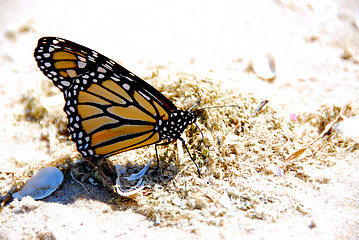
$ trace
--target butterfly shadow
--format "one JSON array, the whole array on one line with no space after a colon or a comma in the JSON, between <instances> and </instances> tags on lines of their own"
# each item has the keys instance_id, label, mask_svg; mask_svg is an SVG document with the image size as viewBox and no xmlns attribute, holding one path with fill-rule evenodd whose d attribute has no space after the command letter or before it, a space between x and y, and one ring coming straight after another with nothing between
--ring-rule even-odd
<instances>
[{"instance_id":1,"label":"butterfly shadow","mask_svg":"<svg viewBox=\"0 0 359 240\"><path fill-rule=\"evenodd\" d=\"M115 166L111 161L107 160L96 165L90 164L94 168L89 171L95 171L90 174L82 172L82 174L87 174L92 177L82 179L71 171L77 171L77 168L66 171L63 183L61 185L54 193L42 200L43 202L58 203L65 205L69 205L74 203L78 200L88 200L101 202L110 205L112 209L125 210L132 207L136 208L137 203L134 197L128 197L118 196L110 187L115 185L117 176L115 172ZM156 165L152 163L146 174L147 187L138 194L143 194L145 195L150 194L150 187L156 184L164 186L174 179L178 171L175 166L171 166L171 175L168 177L168 172L156 169ZM139 172L144 166L127 162L126 168L135 173ZM83 170L84 164L79 167ZM95 180L93 173L97 176Z\"/></svg>"}]
</instances>

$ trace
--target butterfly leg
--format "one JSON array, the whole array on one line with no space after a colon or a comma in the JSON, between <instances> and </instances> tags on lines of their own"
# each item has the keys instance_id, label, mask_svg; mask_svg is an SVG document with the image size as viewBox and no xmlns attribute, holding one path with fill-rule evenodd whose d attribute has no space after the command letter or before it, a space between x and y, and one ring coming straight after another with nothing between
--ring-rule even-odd
<instances>
[{"instance_id":1,"label":"butterfly leg","mask_svg":"<svg viewBox=\"0 0 359 240\"><path fill-rule=\"evenodd\" d=\"M194 160L190 152L187 147L185 140L183 138L179 137L178 139L182 141L182 143L186 150L192 161L195 165L196 166L199 177L201 178L202 176L200 172L199 166L197 164Z\"/></svg>"},{"instance_id":2,"label":"butterfly leg","mask_svg":"<svg viewBox=\"0 0 359 240\"><path fill-rule=\"evenodd\" d=\"M155 148L156 156L157 163L156 172L158 172L159 168L159 159L157 147L159 144L155 144Z\"/></svg>"},{"instance_id":3,"label":"butterfly leg","mask_svg":"<svg viewBox=\"0 0 359 240\"><path fill-rule=\"evenodd\" d=\"M188 148L187 147L185 140L182 138L180 137L177 139L181 140L182 143L186 150L192 161L195 165L196 166L199 177L203 177L202 176L200 172L199 167L195 161L194 160ZM156 144L155 145L156 154L157 162L157 166L156 171L158 171L159 167L159 159L157 147L159 145L167 145L171 143L172 142L164 142L166 143Z\"/></svg>"},{"instance_id":4,"label":"butterfly leg","mask_svg":"<svg viewBox=\"0 0 359 240\"><path fill-rule=\"evenodd\" d=\"M156 144L155 145L156 156L157 162L156 172L158 172L159 168L159 158L157 146L162 145L163 146L164 145L168 145L172 142L164 142L166 143Z\"/></svg>"}]
</instances>

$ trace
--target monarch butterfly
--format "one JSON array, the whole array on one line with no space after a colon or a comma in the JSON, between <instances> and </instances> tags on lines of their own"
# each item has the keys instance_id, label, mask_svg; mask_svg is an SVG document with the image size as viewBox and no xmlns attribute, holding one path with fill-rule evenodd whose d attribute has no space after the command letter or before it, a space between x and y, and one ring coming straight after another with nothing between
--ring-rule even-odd
<instances>
[{"instance_id":1,"label":"monarch butterfly","mask_svg":"<svg viewBox=\"0 0 359 240\"><path fill-rule=\"evenodd\" d=\"M168 144L178 139L185 143L180 135L189 124L195 123L197 117L193 112L180 110L168 99L156 89L120 65L97 52L73 42L57 37L44 37L39 39L34 55L38 66L45 76L52 80L55 86L59 88L64 95L65 101L64 110L68 119L68 128L72 140L76 143L78 151L85 157L94 158L105 158L123 152L154 144L156 148L157 167L159 163L157 149L157 145ZM196 165L199 176L201 176L198 166L194 161L186 145L184 145L192 160Z\"/></svg>"}]
</instances>

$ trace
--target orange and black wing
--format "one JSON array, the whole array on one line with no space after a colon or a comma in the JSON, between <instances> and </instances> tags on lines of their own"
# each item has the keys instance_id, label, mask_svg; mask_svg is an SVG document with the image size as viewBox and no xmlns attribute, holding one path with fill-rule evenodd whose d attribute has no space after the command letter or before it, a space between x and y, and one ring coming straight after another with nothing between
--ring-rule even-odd
<instances>
[{"instance_id":1,"label":"orange and black wing","mask_svg":"<svg viewBox=\"0 0 359 240\"><path fill-rule=\"evenodd\" d=\"M104 56L88 48L67 40L55 37L44 37L39 40L34 56L40 69L63 92L65 99L65 105L64 110L68 118L68 126L72 139L76 144L79 152L86 157L107 157L122 152L160 142L164 138L157 127L164 121L167 121L172 112L176 111L176 106L158 91L146 82L118 64Z\"/></svg>"}]
</instances>

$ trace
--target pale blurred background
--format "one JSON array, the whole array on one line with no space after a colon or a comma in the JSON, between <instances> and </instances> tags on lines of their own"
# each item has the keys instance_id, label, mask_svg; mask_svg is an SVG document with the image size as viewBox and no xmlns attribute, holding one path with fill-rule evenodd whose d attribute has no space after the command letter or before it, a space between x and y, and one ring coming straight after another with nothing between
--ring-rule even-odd
<instances>
[{"instance_id":1,"label":"pale blurred background","mask_svg":"<svg viewBox=\"0 0 359 240\"><path fill-rule=\"evenodd\" d=\"M31 88L43 77L36 67L32 54L38 39L43 36L57 36L68 39L93 49L118 62L141 77L148 76L159 67L160 73L171 74L183 72L218 81L240 89L245 92L253 92L264 98L271 100L273 104L284 103L296 110L304 110L309 106L316 108L324 102L333 103L357 100L352 98L359 89L359 85L357 80L359 65L341 58L345 48L349 49L355 57L359 51L359 31L355 25L358 2L353 0L331 0L300 1L288 0L266 1L261 0L249 1L164 1L160 0L150 1L84 1L2 0L0 12L0 87L4 88L12 82L17 90ZM246 71L251 60L256 56L262 56L269 53L275 57L277 78L272 84L259 79L253 73Z\"/></svg>"}]
</instances>

